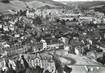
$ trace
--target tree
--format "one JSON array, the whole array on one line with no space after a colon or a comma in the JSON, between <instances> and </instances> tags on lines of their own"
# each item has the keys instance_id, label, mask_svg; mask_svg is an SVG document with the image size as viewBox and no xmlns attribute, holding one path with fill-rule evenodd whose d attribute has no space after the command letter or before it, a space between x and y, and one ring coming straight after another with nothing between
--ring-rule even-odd
<instances>
[{"instance_id":1,"label":"tree","mask_svg":"<svg viewBox=\"0 0 105 73\"><path fill-rule=\"evenodd\" d=\"M94 10L105 14L105 6L100 8L95 8Z\"/></svg>"},{"instance_id":2,"label":"tree","mask_svg":"<svg viewBox=\"0 0 105 73\"><path fill-rule=\"evenodd\" d=\"M38 24L41 25L42 23L42 21L40 17L38 15L33 21L34 24Z\"/></svg>"},{"instance_id":3,"label":"tree","mask_svg":"<svg viewBox=\"0 0 105 73\"><path fill-rule=\"evenodd\" d=\"M10 3L10 0L1 0L1 2L6 3Z\"/></svg>"}]
</instances>

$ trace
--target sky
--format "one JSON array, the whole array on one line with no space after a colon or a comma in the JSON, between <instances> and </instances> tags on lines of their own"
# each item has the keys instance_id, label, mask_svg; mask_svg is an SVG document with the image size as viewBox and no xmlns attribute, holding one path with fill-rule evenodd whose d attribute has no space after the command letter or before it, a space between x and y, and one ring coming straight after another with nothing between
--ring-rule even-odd
<instances>
[{"instance_id":1,"label":"sky","mask_svg":"<svg viewBox=\"0 0 105 73\"><path fill-rule=\"evenodd\" d=\"M105 0L52 0L55 1L105 1Z\"/></svg>"}]
</instances>

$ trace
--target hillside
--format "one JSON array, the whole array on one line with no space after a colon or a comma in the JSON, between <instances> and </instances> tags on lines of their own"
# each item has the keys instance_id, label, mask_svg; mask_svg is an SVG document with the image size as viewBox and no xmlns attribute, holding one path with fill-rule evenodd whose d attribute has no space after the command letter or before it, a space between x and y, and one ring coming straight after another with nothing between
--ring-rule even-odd
<instances>
[{"instance_id":1,"label":"hillside","mask_svg":"<svg viewBox=\"0 0 105 73\"><path fill-rule=\"evenodd\" d=\"M15 0L17 1L12 1L9 3L4 3L0 2L0 12L4 12L10 9L14 10L18 10L23 9L26 7L24 3L24 2L19 1Z\"/></svg>"},{"instance_id":2,"label":"hillside","mask_svg":"<svg viewBox=\"0 0 105 73\"><path fill-rule=\"evenodd\" d=\"M56 7L56 6L51 4L45 3L43 3L39 1L30 1L32 2L27 2L27 5L31 8L37 8L42 7L48 5L46 6L52 7Z\"/></svg>"},{"instance_id":3,"label":"hillside","mask_svg":"<svg viewBox=\"0 0 105 73\"><path fill-rule=\"evenodd\" d=\"M14 9L15 10L27 8L26 7L25 3L27 3L28 6L33 8L37 8L45 6L54 7L61 7L59 8L66 7L70 8L76 6L77 6L81 9L84 10L85 9L89 9L93 7L94 8L95 8L100 5L105 5L105 1L101 1L87 2L66 2L68 3L62 2L56 2L52 0L9 0L12 2L8 3L4 4L6 3L1 3L0 1L0 12L1 12L5 11L9 9Z\"/></svg>"},{"instance_id":4,"label":"hillside","mask_svg":"<svg viewBox=\"0 0 105 73\"><path fill-rule=\"evenodd\" d=\"M65 7L66 5L63 4L58 2L55 2L51 0L10 0L10 3L2 3L2 2L0 2L0 12L3 12L9 10L9 9L20 10L20 9L25 9L26 8L26 4L28 5L29 7L31 7L31 8L39 8L39 7L42 7L47 5L47 6L51 6L51 7ZM25 4L25 3L27 3Z\"/></svg>"},{"instance_id":5,"label":"hillside","mask_svg":"<svg viewBox=\"0 0 105 73\"><path fill-rule=\"evenodd\" d=\"M90 2L68 2L67 4L68 6L73 5L75 6L76 5L81 8L86 8L84 9L88 8L87 9L91 7L102 5L105 5L105 1L92 1L94 2L90 1L92 2L88 1Z\"/></svg>"},{"instance_id":6,"label":"hillside","mask_svg":"<svg viewBox=\"0 0 105 73\"><path fill-rule=\"evenodd\" d=\"M105 15L105 5L102 6L98 7L91 8L93 9L93 10L104 13Z\"/></svg>"},{"instance_id":7,"label":"hillside","mask_svg":"<svg viewBox=\"0 0 105 73\"><path fill-rule=\"evenodd\" d=\"M62 3L53 1L54 0L19 0L22 1L28 2L35 1L39 1L40 2L49 4L57 6L67 6Z\"/></svg>"}]
</instances>

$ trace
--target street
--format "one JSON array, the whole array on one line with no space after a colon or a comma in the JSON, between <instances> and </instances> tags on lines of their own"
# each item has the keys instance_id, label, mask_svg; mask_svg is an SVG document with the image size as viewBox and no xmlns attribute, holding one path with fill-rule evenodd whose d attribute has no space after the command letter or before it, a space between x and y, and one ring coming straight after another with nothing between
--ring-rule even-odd
<instances>
[{"instance_id":1,"label":"street","mask_svg":"<svg viewBox=\"0 0 105 73\"><path fill-rule=\"evenodd\" d=\"M83 56L77 56L78 55L68 54L67 56L64 56L64 51L63 50L56 51L56 54L60 55L61 57L59 58L61 60L61 62L66 63L68 66L71 67L73 70L72 70L72 73L104 73L105 72L105 67L100 65L100 64L97 63L88 59L89 59ZM88 69L89 69L89 71L86 70L85 66L87 66ZM74 62L71 62L71 61L74 61ZM67 63L70 63L70 64L67 64ZM90 71L91 69L92 71ZM70 62L71 62L71 63ZM99 68L99 69L98 69Z\"/></svg>"}]
</instances>

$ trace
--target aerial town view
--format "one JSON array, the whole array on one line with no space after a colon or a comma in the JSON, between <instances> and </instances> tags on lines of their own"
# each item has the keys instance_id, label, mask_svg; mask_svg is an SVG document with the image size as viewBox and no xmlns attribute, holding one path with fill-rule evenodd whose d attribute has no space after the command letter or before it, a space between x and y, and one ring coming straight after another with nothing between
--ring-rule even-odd
<instances>
[{"instance_id":1,"label":"aerial town view","mask_svg":"<svg viewBox=\"0 0 105 73\"><path fill-rule=\"evenodd\" d=\"M105 73L105 0L0 0L0 73Z\"/></svg>"}]
</instances>

